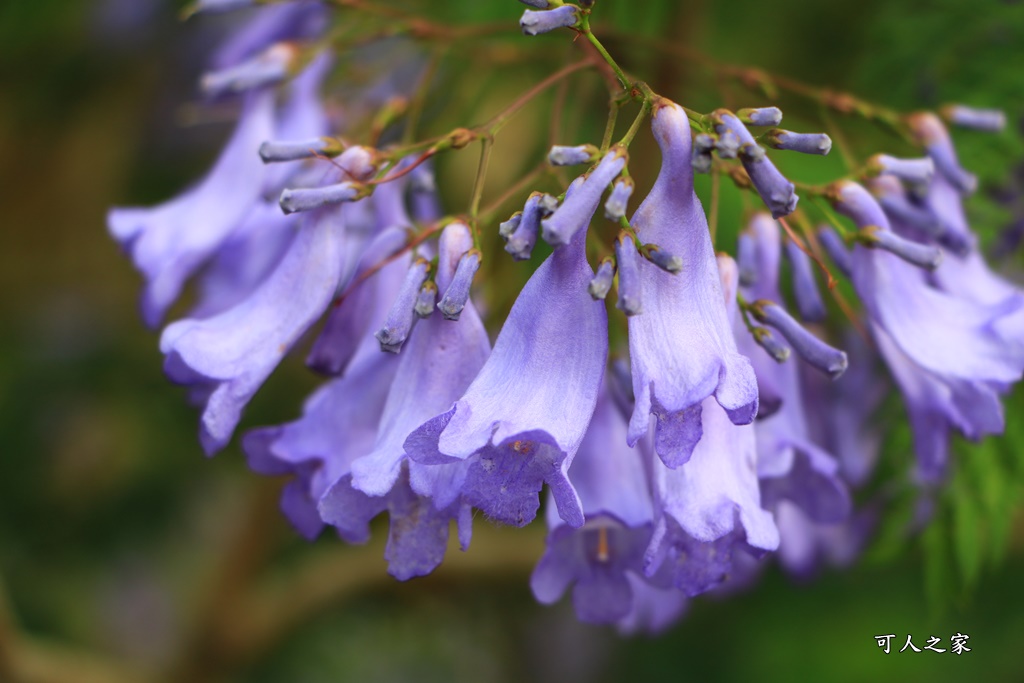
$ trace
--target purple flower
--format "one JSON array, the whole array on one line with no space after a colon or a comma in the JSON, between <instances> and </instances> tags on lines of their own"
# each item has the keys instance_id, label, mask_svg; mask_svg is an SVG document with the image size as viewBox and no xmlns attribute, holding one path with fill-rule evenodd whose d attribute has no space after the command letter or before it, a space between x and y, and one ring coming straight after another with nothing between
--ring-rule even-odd
<instances>
[{"instance_id":1,"label":"purple flower","mask_svg":"<svg viewBox=\"0 0 1024 683\"><path fill-rule=\"evenodd\" d=\"M373 447L386 397L399 362L393 355L380 353L373 339L368 343L345 376L334 380L323 386L307 400L300 419L281 426L256 429L246 434L242 442L250 467L258 473L269 475L293 474L295 478L287 484L282 494L281 507L286 516L303 536L311 540L320 533L324 523L317 510L317 503L329 486L349 471L352 461L370 451ZM353 524L339 529L339 533L348 543L363 543L370 537L367 525Z\"/></svg>"},{"instance_id":2,"label":"purple flower","mask_svg":"<svg viewBox=\"0 0 1024 683\"><path fill-rule=\"evenodd\" d=\"M235 130L213 168L202 181L176 198L153 208L115 208L108 213L108 226L115 239L130 252L134 263L147 279L142 298L142 314L147 324L155 327L178 296L186 280L219 249L222 243L243 220L257 202L266 177L266 171L255 155L260 143L272 135L274 123L274 98L271 92L257 92L248 97Z\"/></svg>"},{"instance_id":3,"label":"purple flower","mask_svg":"<svg viewBox=\"0 0 1024 683\"><path fill-rule=\"evenodd\" d=\"M212 69L222 69L236 65L254 56L274 43L290 40L301 40L314 37L325 28L327 16L327 9L321 2L314 0L302 0L294 2L268 4L252 14L252 18L232 34L215 52L211 61Z\"/></svg>"},{"instance_id":4,"label":"purple flower","mask_svg":"<svg viewBox=\"0 0 1024 683\"><path fill-rule=\"evenodd\" d=\"M462 549L468 547L471 531L470 505L454 496L441 500L452 480L464 479L466 466L463 462L435 465L424 465L407 461L404 443L410 432L451 405L467 388L487 358L490 348L487 334L471 302L467 304L458 323L446 320L436 313L421 321L404 347L383 411L374 445L351 463L351 473L343 473L322 498L319 508L323 519L342 529L363 529L380 511L389 510L391 529L386 554L390 573L401 580L429 573L442 561L447 545L449 521L457 518ZM446 227L439 241L438 286L447 287L454 277L458 261L472 246L472 237L466 225L453 223Z\"/></svg>"},{"instance_id":5,"label":"purple flower","mask_svg":"<svg viewBox=\"0 0 1024 683\"><path fill-rule=\"evenodd\" d=\"M630 635L642 632L654 635L661 633L679 620L685 612L688 601L686 595L673 587L663 588L653 585L633 574L627 575L633 594L630 612L615 624L621 634Z\"/></svg>"},{"instance_id":6,"label":"purple flower","mask_svg":"<svg viewBox=\"0 0 1024 683\"><path fill-rule=\"evenodd\" d=\"M915 135L924 146L928 155L932 159L939 174L962 194L970 194L977 188L977 178L960 166L952 141L945 126L937 116L928 112L922 112L909 117L908 122Z\"/></svg>"},{"instance_id":7,"label":"purple flower","mask_svg":"<svg viewBox=\"0 0 1024 683\"><path fill-rule=\"evenodd\" d=\"M905 397L912 424L921 477L932 481L943 476L947 455L949 427L955 427L971 439L1003 430L1002 410L997 394L1019 379L1024 368L1024 346L1005 331L1019 332L1024 324L1024 309L1015 306L1009 310L981 306L958 291L948 292L934 287L920 270L889 252L857 245L853 253L853 283L867 310L876 342ZM860 224L868 220L883 230L889 230L888 220L866 191L852 183L843 186L837 206Z\"/></svg>"},{"instance_id":8,"label":"purple flower","mask_svg":"<svg viewBox=\"0 0 1024 683\"><path fill-rule=\"evenodd\" d=\"M538 601L547 604L557 601L569 586L573 584L573 601L577 614L582 621L593 623L613 623L627 617L632 610L633 589L628 576L641 576L644 551L650 539L653 513L641 448L632 449L626 445L626 421L608 397L602 392L589 428L569 471L570 480L580 497L587 524L576 530L559 519L552 506L548 508L549 533L545 553L532 574L531 586Z\"/></svg>"},{"instance_id":9,"label":"purple flower","mask_svg":"<svg viewBox=\"0 0 1024 683\"><path fill-rule=\"evenodd\" d=\"M605 189L623 169L627 160L626 152L620 148L614 148L605 155L600 162L576 187L572 187L572 192L567 192L562 205L557 208L551 216L542 220L542 237L553 246L568 244L576 233L587 226L596 210Z\"/></svg>"},{"instance_id":10,"label":"purple flower","mask_svg":"<svg viewBox=\"0 0 1024 683\"><path fill-rule=\"evenodd\" d=\"M366 333L376 331L384 321L383 315L397 298L405 273L405 267L397 277L368 276L372 269L381 267L387 259L404 248L408 238L406 228L412 224L405 212L403 194L404 183L400 179L379 186L371 197L354 204L343 205L338 209L350 225L354 219L360 220L356 213L369 209L372 215L365 218L370 233L377 232L372 241L362 253L351 279L344 278L343 297L330 311L322 331L314 343L306 360L308 366L325 374L340 374ZM365 235L353 235L354 229L348 228L350 237L361 242ZM383 267L387 269L395 268L395 263L405 263L407 268L408 261L400 259Z\"/></svg>"},{"instance_id":11,"label":"purple flower","mask_svg":"<svg viewBox=\"0 0 1024 683\"><path fill-rule=\"evenodd\" d=\"M734 551L742 550L756 557L778 546L778 532L770 514L761 507L758 485L757 460L754 427L750 425L736 425L715 399L708 396L700 405L703 434L686 462L671 470L657 459L652 458L652 476L655 500L655 530L645 556L645 571L649 577L660 571L671 571L673 584L690 596L707 591L722 583L732 569ZM723 285L734 303L738 277L737 268L729 257L721 257Z\"/></svg>"},{"instance_id":12,"label":"purple flower","mask_svg":"<svg viewBox=\"0 0 1024 683\"><path fill-rule=\"evenodd\" d=\"M846 519L850 509L849 495L838 475L838 466L835 459L812 441L808 424L808 407L803 400L798 364L792 361L779 363L755 343L754 338L737 322L735 329L739 340L738 344L751 360L760 386L778 408L756 423L758 475L761 481L762 506L770 509L781 499L791 500L817 521L833 523ZM758 278L756 285L744 291L747 297L762 299L779 299L778 279L781 235L778 224L766 214L758 214L751 222L749 231L753 261L757 264Z\"/></svg>"},{"instance_id":13,"label":"purple flower","mask_svg":"<svg viewBox=\"0 0 1024 683\"><path fill-rule=\"evenodd\" d=\"M539 504L537 495L543 483L550 485L561 518L576 528L584 523L580 501L566 475L593 413L607 355L607 319L603 302L592 300L586 288L594 273L586 261L585 244L586 230L578 230L570 244L557 250L537 269L516 300L495 343L494 349L476 379L451 409L423 425L405 443L407 453L415 461L426 463L468 461L469 468L461 490L463 498L499 522L522 526L534 518Z\"/></svg>"},{"instance_id":14,"label":"purple flower","mask_svg":"<svg viewBox=\"0 0 1024 683\"><path fill-rule=\"evenodd\" d=\"M190 317L201 318L211 316L233 307L249 296L266 278L278 264L296 235L299 227L299 220L282 214L276 203L258 201L251 209L246 217L229 235L218 250L213 260L199 277L199 290L198 301L190 313Z\"/></svg>"},{"instance_id":15,"label":"purple flower","mask_svg":"<svg viewBox=\"0 0 1024 683\"><path fill-rule=\"evenodd\" d=\"M642 298L646 312L629 319L629 341L635 403L628 439L634 445L647 431L650 414L656 417L655 450L669 468L685 463L702 435L701 414L712 412L703 406L705 398L713 395L733 423L749 424L757 413L757 383L748 359L738 353L728 320L717 267L704 213L693 189L693 175L690 163L690 132L686 116L680 106L664 101L655 109L652 126L662 152L662 169L654 186L632 218L633 227L641 241L656 244L683 259L683 271L673 275L644 260L640 262Z\"/></svg>"},{"instance_id":16,"label":"purple flower","mask_svg":"<svg viewBox=\"0 0 1024 683\"><path fill-rule=\"evenodd\" d=\"M227 444L247 403L295 342L325 311L341 278L345 237L343 225L328 213L317 213L306 220L275 270L245 300L213 317L184 319L168 325L161 336L160 349L166 355L165 370L174 381L203 387L208 392L201 420L200 439L207 453L212 454Z\"/></svg>"},{"instance_id":17,"label":"purple flower","mask_svg":"<svg viewBox=\"0 0 1024 683\"><path fill-rule=\"evenodd\" d=\"M393 487L399 473L399 466L405 459L404 443L409 435L424 423L449 409L454 402L461 397L483 366L490 352L489 338L472 302L468 302L458 321L451 321L436 313L420 321L403 348L394 384L384 408L379 436L373 449L353 464L353 486L371 496L383 496ZM472 238L467 227L461 223L453 223L446 227L440 238L437 281L439 288L448 286L454 277L460 258L472 248ZM451 465L416 465L427 468L447 468Z\"/></svg>"}]
</instances>

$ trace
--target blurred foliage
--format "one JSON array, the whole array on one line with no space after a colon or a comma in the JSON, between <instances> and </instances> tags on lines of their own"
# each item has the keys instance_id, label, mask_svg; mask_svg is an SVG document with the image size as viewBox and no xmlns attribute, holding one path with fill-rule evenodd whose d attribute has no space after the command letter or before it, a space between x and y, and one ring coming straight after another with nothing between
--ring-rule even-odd
<instances>
[{"instance_id":1,"label":"blurred foliage","mask_svg":"<svg viewBox=\"0 0 1024 683\"><path fill-rule=\"evenodd\" d=\"M133 307L139 280L102 229L108 205L158 202L183 188L209 165L228 131L229 111L196 118L194 81L227 19L174 20L180 4L145 0L15 0L0 4L0 186L5 226L0 261L0 574L23 641L12 640L0 614L0 658L13 641L41 672L37 680L136 680L136 672L171 671L167 680L319 681L790 680L1020 680L1017 640L1024 632L1020 509L1024 483L1024 392L1007 399L1007 435L975 444L958 441L951 485L923 497L908 479L912 443L898 399L886 400L876 419L887 435L879 471L861 498L885 501L885 518L866 557L853 568L797 584L770 566L754 590L723 600L697 600L683 623L660 638L621 639L607 630L576 625L566 601L554 609L535 605L527 585L528 566L539 554L541 528L510 533L479 521L473 548L427 579L399 585L385 577L379 545L349 550L328 534L310 547L295 538L274 510L278 482L262 482L246 471L237 447L205 462L195 439L195 413L161 375L155 335L143 330ZM962 160L983 182L968 208L974 226L994 250L1004 226L1024 220L1023 82L1018 54L1024 42L1024 3L954 0L845 4L798 0L777 3L656 0L597 0L594 28L625 66L674 98L698 110L768 104L766 95L716 77L699 63L661 54L648 39L663 38L727 63L748 64L908 111L954 101L1006 109L1012 124L1004 134L955 133ZM446 58L439 73L445 98L428 106L423 135L482 121L573 53L564 33L525 40L513 32L483 45L505 62L492 74L473 60ZM522 112L499 141L487 197L496 196L543 156L554 93ZM271 378L247 412L243 427L291 419L315 381L294 361ZM604 123L606 94L597 78L572 84L557 142L599 140ZM448 22L515 21L523 8L512 0L451 0L441 3L402 2ZM892 632L897 650L909 633L917 644L958 631L971 635L969 655L881 654L873 636ZM854 150L912 153L904 143L862 121L831 115ZM461 153L438 164L447 207L464 206L477 159ZM782 170L805 183L825 182L845 172L841 157L782 157ZM721 188L718 244L730 250L750 201L727 184ZM817 104L780 93L789 126L810 130L829 126ZM533 266L504 261L496 272L504 286L488 300L497 312L508 305ZM1020 272L1020 254L996 253L1006 271ZM633 154L657 156L651 141L641 134ZM641 185L653 180L654 166L634 169ZM710 180L701 178L697 189L710 207ZM282 633L259 617L281 614ZM487 559L504 551L502 572ZM634 112L624 110L618 126L623 132ZM289 576L307 577L290 594ZM918 533L929 508L932 523Z\"/></svg>"}]
</instances>

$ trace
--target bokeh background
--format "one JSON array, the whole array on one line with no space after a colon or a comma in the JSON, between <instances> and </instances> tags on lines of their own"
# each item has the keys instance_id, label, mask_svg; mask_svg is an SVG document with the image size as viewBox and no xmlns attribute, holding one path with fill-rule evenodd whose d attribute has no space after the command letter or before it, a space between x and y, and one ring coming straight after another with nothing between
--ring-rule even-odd
<instances>
[{"instance_id":1,"label":"bokeh background","mask_svg":"<svg viewBox=\"0 0 1024 683\"><path fill-rule=\"evenodd\" d=\"M196 413L162 375L156 334L144 328L135 309L140 280L105 231L105 211L112 205L159 203L205 172L229 131L233 109L202 106L194 84L230 17L179 20L180 3L160 0L8 0L0 5L0 642L0 681L64 682L177 681L301 682L476 681L1024 680L1024 633L1023 398L1019 391L1007 404L1008 435L976 445L957 444L955 470L949 488L931 497L932 524L920 530L921 496L907 481L910 442L898 400L887 400L874 423L885 434L880 472L866 497L885 490L883 522L855 566L798 581L769 566L757 584L728 598L696 600L681 624L659 637L620 638L613 630L578 625L567 602L549 609L535 604L526 580L544 542L542 525L511 531L479 519L469 553L453 552L434 576L401 585L386 576L379 531L368 547L347 548L329 533L311 545L297 539L275 509L280 483L247 472L237 442L213 460L203 458L196 439ZM598 0L594 24L622 63L674 98L697 110L767 104L768 95L710 77L696 61L666 57L643 43L651 35L730 63L749 64L908 111L954 101L1006 109L1011 129L1001 135L956 134L961 159L983 182L968 211L1000 270L1019 272L1018 242L1024 227L1024 152L1019 131L1024 105L1024 3L969 0L822 2ZM467 60L442 63L447 105L428 110L425 125L436 132L481 121L570 53L565 34L526 41L513 35L489 46L512 55L503 71L490 72ZM542 157L550 101L528 109L498 149L489 197ZM317 380L295 358L272 377L247 410L242 428L292 419ZM442 3L400 3L451 21L516 20L523 7L512 0L448 0ZM566 128L567 143L600 139L604 101L599 84L570 94L579 112ZM947 641L953 632L969 634L970 654L881 653L873 636L894 632L897 649L909 633L920 648L931 634ZM905 144L864 122L832 115L854 149L909 154ZM463 206L476 156L441 161L438 172L447 208ZM827 160L785 159L783 170L804 182L826 181L844 172L835 155ZM798 129L821 129L821 113L812 103L782 98L789 124ZM720 219L722 240L735 233L742 204L725 188Z\"/></svg>"}]
</instances>

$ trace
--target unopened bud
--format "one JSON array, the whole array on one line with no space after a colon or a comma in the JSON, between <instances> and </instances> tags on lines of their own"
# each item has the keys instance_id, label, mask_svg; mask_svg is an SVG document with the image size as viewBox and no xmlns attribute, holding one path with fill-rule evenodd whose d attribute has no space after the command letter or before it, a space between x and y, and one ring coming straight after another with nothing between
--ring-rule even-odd
<instances>
[{"instance_id":1,"label":"unopened bud","mask_svg":"<svg viewBox=\"0 0 1024 683\"><path fill-rule=\"evenodd\" d=\"M736 112L737 117L745 123L759 127L776 126L781 125L783 114L778 107L765 107L763 108L749 108L741 109Z\"/></svg>"}]
</instances>

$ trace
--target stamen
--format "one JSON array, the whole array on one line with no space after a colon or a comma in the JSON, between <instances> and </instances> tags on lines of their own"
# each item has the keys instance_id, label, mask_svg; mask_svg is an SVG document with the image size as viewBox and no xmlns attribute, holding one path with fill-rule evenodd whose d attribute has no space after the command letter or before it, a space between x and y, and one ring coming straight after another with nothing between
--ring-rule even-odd
<instances>
[{"instance_id":1,"label":"stamen","mask_svg":"<svg viewBox=\"0 0 1024 683\"><path fill-rule=\"evenodd\" d=\"M602 564L610 561L610 551L607 527L602 526L597 529L598 538L597 549L597 561Z\"/></svg>"}]
</instances>

